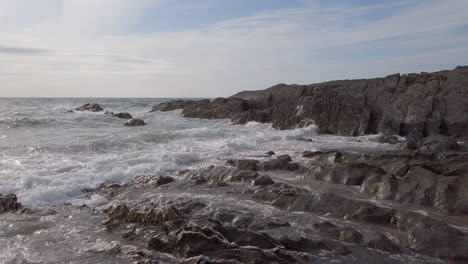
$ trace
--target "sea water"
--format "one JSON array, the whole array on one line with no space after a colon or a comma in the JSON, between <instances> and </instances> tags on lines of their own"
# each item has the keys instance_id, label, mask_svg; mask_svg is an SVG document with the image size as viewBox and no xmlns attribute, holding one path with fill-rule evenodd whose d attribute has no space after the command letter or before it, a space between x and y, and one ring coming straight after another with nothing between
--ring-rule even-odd
<instances>
[{"instance_id":1,"label":"sea water","mask_svg":"<svg viewBox=\"0 0 468 264\"><path fill-rule=\"evenodd\" d=\"M229 120L206 120L181 117L181 111L150 113L151 107L170 99L150 99L54 98L0 98L0 194L14 193L22 203L29 206L48 205L69 202L80 202L84 197L82 190L96 187L105 182L125 182L138 175L149 174L168 174L178 170L196 168L221 163L230 158L258 158L268 151L274 151L278 154L288 154L297 158L304 151L327 149L344 149L352 151L366 151L393 148L389 145L373 142L375 136L357 137L343 137L317 134L315 126L281 131L273 129L270 124L250 123L243 125L232 125ZM106 111L131 113L134 117L143 119L149 125L141 127L124 127L125 120L98 112L67 112L86 103L99 103Z\"/></svg>"}]
</instances>

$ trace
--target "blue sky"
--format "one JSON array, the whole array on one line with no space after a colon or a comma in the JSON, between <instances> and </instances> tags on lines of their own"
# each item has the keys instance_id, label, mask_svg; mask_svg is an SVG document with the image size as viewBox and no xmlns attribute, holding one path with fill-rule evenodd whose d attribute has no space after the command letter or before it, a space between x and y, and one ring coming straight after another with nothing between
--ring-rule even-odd
<instances>
[{"instance_id":1,"label":"blue sky","mask_svg":"<svg viewBox=\"0 0 468 264\"><path fill-rule=\"evenodd\" d=\"M440 70L468 64L468 0L327 0L69 0L0 0L0 96L76 96L161 97L204 97L227 96L240 90L263 89L280 82L305 84L340 79L379 77L398 72L402 73Z\"/></svg>"}]
</instances>

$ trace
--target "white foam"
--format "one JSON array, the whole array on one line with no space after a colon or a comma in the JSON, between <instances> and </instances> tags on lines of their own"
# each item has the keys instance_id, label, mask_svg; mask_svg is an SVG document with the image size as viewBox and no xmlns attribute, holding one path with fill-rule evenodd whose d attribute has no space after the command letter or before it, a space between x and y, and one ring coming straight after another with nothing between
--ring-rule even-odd
<instances>
[{"instance_id":1,"label":"white foam","mask_svg":"<svg viewBox=\"0 0 468 264\"><path fill-rule=\"evenodd\" d=\"M0 126L0 135L8 135L8 140L0 140L0 193L16 193L19 197L20 201L28 205L40 205L76 201L82 197L82 189L98 187L103 181L119 182L126 181L137 175L164 173L177 170L223 163L225 159L263 154L267 151L274 151L278 154L288 154L299 157L303 151L325 148L387 148L388 146L372 142L370 137L353 138L330 136L318 136L316 127L311 127L280 131L272 128L271 124L251 122L245 125L231 125L228 120L206 120L182 118L179 111L148 113L149 109L140 105L138 100L129 101L105 99L103 105L107 110L118 112L129 112L135 116L144 118L148 125L143 127L129 128L123 126L124 120L99 113L67 113L63 111L83 104L90 100L75 102L60 102L58 98L56 101L40 102L34 107L30 106L16 111L23 113L30 119L53 120L53 125L30 128L26 127L17 127L9 128ZM90 202L98 204L104 201L98 199ZM16 106L4 107L8 111ZM150 101L141 105L153 105Z\"/></svg>"}]
</instances>

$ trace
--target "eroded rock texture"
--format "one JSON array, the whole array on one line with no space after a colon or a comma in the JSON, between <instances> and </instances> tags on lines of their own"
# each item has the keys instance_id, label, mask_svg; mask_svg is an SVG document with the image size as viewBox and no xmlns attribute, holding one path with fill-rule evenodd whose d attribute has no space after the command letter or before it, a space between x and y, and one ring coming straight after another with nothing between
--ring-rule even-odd
<instances>
[{"instance_id":1,"label":"eroded rock texture","mask_svg":"<svg viewBox=\"0 0 468 264\"><path fill-rule=\"evenodd\" d=\"M169 111L183 108L182 114L186 117L217 119L227 118L237 125L252 121L271 123L278 129L288 129L307 126L313 124L317 125L321 133L327 133L352 136L377 133L394 134L405 136L409 134L424 136L442 134L465 138L468 134L468 66L448 71L404 75L396 74L381 78L365 80L347 80L308 85L292 85L280 84L265 90L241 92L229 98L220 98L213 100L167 102L153 108L153 111Z\"/></svg>"}]
</instances>

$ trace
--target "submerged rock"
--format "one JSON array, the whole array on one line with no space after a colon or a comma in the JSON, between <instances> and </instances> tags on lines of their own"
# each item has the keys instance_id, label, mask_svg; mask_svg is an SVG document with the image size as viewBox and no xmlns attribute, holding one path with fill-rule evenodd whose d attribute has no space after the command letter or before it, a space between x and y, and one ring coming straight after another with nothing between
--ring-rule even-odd
<instances>
[{"instance_id":1,"label":"submerged rock","mask_svg":"<svg viewBox=\"0 0 468 264\"><path fill-rule=\"evenodd\" d=\"M9 194L4 196L0 194L0 214L5 213L17 211L22 208L21 202L20 204L17 200L17 199L16 195L12 194Z\"/></svg>"},{"instance_id":2,"label":"submerged rock","mask_svg":"<svg viewBox=\"0 0 468 264\"><path fill-rule=\"evenodd\" d=\"M123 119L133 119L132 115L129 113L125 112L123 113L111 114L115 117Z\"/></svg>"},{"instance_id":3,"label":"submerged rock","mask_svg":"<svg viewBox=\"0 0 468 264\"><path fill-rule=\"evenodd\" d=\"M260 186L273 185L275 183L269 176L263 175L252 181L252 186Z\"/></svg>"},{"instance_id":4,"label":"submerged rock","mask_svg":"<svg viewBox=\"0 0 468 264\"><path fill-rule=\"evenodd\" d=\"M144 120L138 119L132 119L128 121L123 125L131 127L138 126L143 126L147 125Z\"/></svg>"},{"instance_id":5,"label":"submerged rock","mask_svg":"<svg viewBox=\"0 0 468 264\"><path fill-rule=\"evenodd\" d=\"M83 111L100 112L105 110L98 104L94 103L91 104L89 103L75 109L77 111Z\"/></svg>"}]
</instances>

